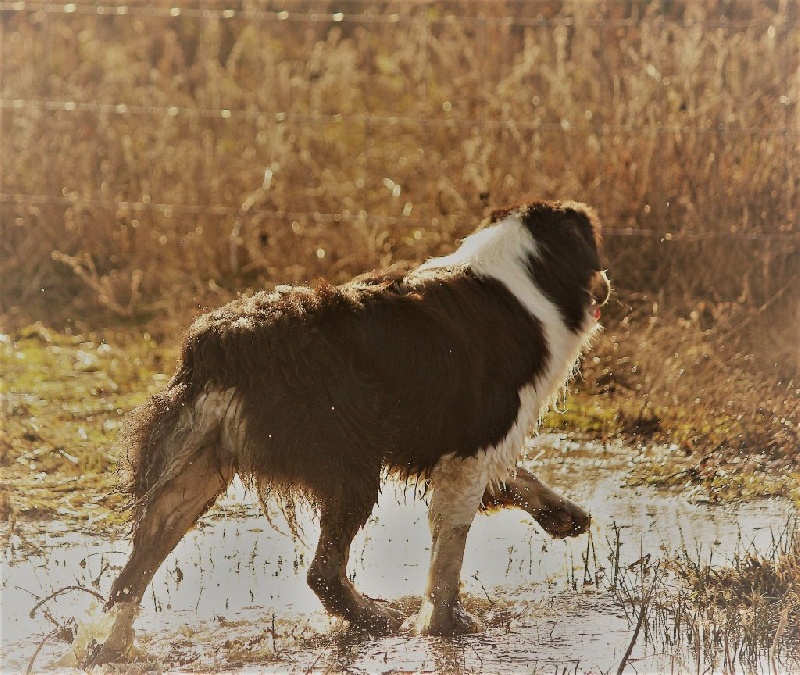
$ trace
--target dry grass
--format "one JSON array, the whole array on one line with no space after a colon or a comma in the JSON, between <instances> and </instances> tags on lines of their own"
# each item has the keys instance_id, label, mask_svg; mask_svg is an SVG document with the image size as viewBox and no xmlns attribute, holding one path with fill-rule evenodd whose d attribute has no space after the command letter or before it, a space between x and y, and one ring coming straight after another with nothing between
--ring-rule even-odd
<instances>
[{"instance_id":1,"label":"dry grass","mask_svg":"<svg viewBox=\"0 0 800 675\"><path fill-rule=\"evenodd\" d=\"M241 289L325 275L337 279L398 259L418 260L438 252L472 229L488 208L530 197L579 198L596 206L611 229L606 250L621 297L633 292L666 306L678 305L715 324L722 312L779 311L797 329L797 91L796 6L786 2L650 3L633 0L600 7L588 2L513 2L341 4L342 21L310 20L311 4L288 3L289 18L280 21L271 2L207 3L207 7L240 6L232 19L142 11L116 16L27 10L3 15L3 100L34 102L3 109L2 193L45 197L43 204L9 197L3 203L2 308L7 317L106 320L97 310L137 320L193 311L197 304L214 303ZM314 3L313 13L322 19L339 5Z\"/></svg>"},{"instance_id":2,"label":"dry grass","mask_svg":"<svg viewBox=\"0 0 800 675\"><path fill-rule=\"evenodd\" d=\"M729 317L722 313L716 325L704 326L702 317L673 308L642 304L632 307L624 319L610 328L585 364L582 387L584 401L592 401L602 412L614 411L609 421L599 426L601 434L622 434L641 446L659 445L664 451L640 458L631 477L634 481L682 489L696 485L702 498L720 501L756 496L788 496L800 501L800 473L795 455L800 444L800 414L797 403L800 392L796 381L782 379L778 368L764 366L765 354L754 353L748 343L750 335L735 335L736 323L748 316L742 308Z\"/></svg>"},{"instance_id":3,"label":"dry grass","mask_svg":"<svg viewBox=\"0 0 800 675\"><path fill-rule=\"evenodd\" d=\"M780 0L733 0L725 2L580 1L344 2L209 0L203 3L133 4L122 14L58 2L0 14L3 104L0 113L0 320L12 330L38 319L55 328L146 330L173 343L192 313L253 289L324 276L336 281L375 266L440 254L473 228L489 208L529 198L576 198L595 205L607 226L606 253L617 293L587 379L619 411L613 427L676 444L675 462L661 479L714 479L722 457L733 472L778 460L784 467L797 446L800 309L798 206L800 95L797 4Z\"/></svg>"}]
</instances>

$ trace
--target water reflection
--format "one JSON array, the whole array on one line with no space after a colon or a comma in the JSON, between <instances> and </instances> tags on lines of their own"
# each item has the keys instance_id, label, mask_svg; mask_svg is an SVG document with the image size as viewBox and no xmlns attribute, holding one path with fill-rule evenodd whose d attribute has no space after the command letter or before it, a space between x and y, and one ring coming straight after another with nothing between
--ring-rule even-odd
<instances>
[{"instance_id":1,"label":"water reflection","mask_svg":"<svg viewBox=\"0 0 800 675\"><path fill-rule=\"evenodd\" d=\"M556 486L569 484L569 496L590 509L594 518L590 535L567 541L548 540L525 513L509 511L478 518L470 534L462 575L469 608L483 618L489 627L484 634L455 639L392 637L374 638L350 631L326 616L304 579L312 551L305 545L273 532L241 485L235 485L167 559L148 590L137 625L139 648L165 663L166 670L239 671L254 667L263 672L348 671L529 672L579 672L616 670L633 632L623 610L598 583L617 550L621 567L648 555L655 559L680 548L709 553L719 565L745 547L766 551L787 518L791 505L777 500L712 508L648 490L621 488L622 473L612 465L584 465L579 475L556 459L543 464L541 475ZM41 533L13 537L2 562L2 625L3 671L24 671L43 637L69 616L89 625L99 616L97 599L77 589L61 594L29 616L36 601L65 586L81 586L105 594L129 551L125 539L110 540L87 531L73 532L56 523L43 523ZM407 613L414 611L425 580L429 544L425 505L394 486L388 486L372 519L353 543L350 573L362 592L387 599ZM67 645L49 640L36 659L36 671L47 667L66 651ZM652 666L646 645L637 645L633 654L640 672ZM312 520L304 522L305 541L314 544L318 530Z\"/></svg>"}]
</instances>

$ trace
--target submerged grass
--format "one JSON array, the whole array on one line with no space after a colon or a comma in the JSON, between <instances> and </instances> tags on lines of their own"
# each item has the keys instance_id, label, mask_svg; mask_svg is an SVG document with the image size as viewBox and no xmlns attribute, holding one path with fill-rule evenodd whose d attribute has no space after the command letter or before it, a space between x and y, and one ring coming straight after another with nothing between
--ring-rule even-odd
<instances>
[{"instance_id":1,"label":"submerged grass","mask_svg":"<svg viewBox=\"0 0 800 675\"><path fill-rule=\"evenodd\" d=\"M709 551L690 551L685 544L676 552L668 552L663 559L651 560L648 555L628 567L619 566L620 532L616 530L616 542L611 542L610 572L607 582L621 606L626 609L631 623L641 629L641 640L653 650L669 655L680 671L697 672L758 672L766 665L775 673L777 663L790 670L800 667L800 532L796 518L790 518L767 551L757 551L740 541L730 561L714 562L713 546ZM587 575L592 575L587 562Z\"/></svg>"}]
</instances>

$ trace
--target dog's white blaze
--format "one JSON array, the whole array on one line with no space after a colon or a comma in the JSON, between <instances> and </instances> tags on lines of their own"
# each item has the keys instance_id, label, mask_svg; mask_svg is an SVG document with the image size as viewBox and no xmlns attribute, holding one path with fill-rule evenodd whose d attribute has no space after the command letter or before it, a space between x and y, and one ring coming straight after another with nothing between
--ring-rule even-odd
<instances>
[{"instance_id":1,"label":"dog's white blaze","mask_svg":"<svg viewBox=\"0 0 800 675\"><path fill-rule=\"evenodd\" d=\"M418 267L419 271L471 265L479 257L489 252L496 243L498 236L502 234L503 222L487 227L476 232L463 239L458 249L449 255L430 259Z\"/></svg>"},{"instance_id":2,"label":"dog's white blaze","mask_svg":"<svg viewBox=\"0 0 800 675\"><path fill-rule=\"evenodd\" d=\"M482 250L476 251L467 264L476 275L494 278L502 282L528 311L541 322L549 354L545 371L539 375L535 383L536 394L528 402L534 406L533 414L537 414L545 406L549 404L571 374L589 335L573 332L566 326L559 310L542 292L531 278L524 259L528 255L537 256L537 246L531 235L522 223L520 213L514 212L498 224L498 231Z\"/></svg>"},{"instance_id":3,"label":"dog's white blaze","mask_svg":"<svg viewBox=\"0 0 800 675\"><path fill-rule=\"evenodd\" d=\"M513 211L502 221L468 236L454 253L448 256L430 259L419 267L420 271L453 267L455 275L459 269L468 268L479 277L490 277L502 282L526 309L541 322L550 355L545 372L540 374L535 383L538 395L529 400L536 412L549 404L572 373L578 358L595 328L595 323L588 314L582 332L577 335L566 326L558 309L542 292L531 279L525 261L527 255L538 256L537 244L523 224L520 211Z\"/></svg>"}]
</instances>

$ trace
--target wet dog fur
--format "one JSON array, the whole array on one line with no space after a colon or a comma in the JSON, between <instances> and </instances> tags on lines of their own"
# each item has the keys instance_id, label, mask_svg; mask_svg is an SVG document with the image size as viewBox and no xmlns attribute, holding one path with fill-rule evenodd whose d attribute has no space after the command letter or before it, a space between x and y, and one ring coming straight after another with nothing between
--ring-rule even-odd
<instances>
[{"instance_id":1,"label":"wet dog fur","mask_svg":"<svg viewBox=\"0 0 800 675\"><path fill-rule=\"evenodd\" d=\"M537 202L499 211L450 256L431 260L408 272L374 272L339 286L285 287L239 299L197 318L185 336L178 370L165 389L131 414L120 439L128 457L133 508L132 554L112 587L106 609L115 607L116 619L109 638L91 657L92 664L124 659L133 641L133 623L144 591L166 556L237 475L257 493L265 509L277 502L291 518L292 505L303 499L319 515L321 534L307 580L328 612L374 631L398 630L406 619L384 603L363 596L345 575L351 541L371 514L385 473L422 480L428 487L432 547L428 580L420 612L404 624L414 634L453 634L479 631L481 623L463 609L458 592L466 536L478 508L520 507L528 511L552 537L572 536L587 530L591 516L517 465L527 432L575 370L578 359L598 325L599 310L610 290L598 256L599 227L593 211L579 203Z\"/></svg>"}]
</instances>

